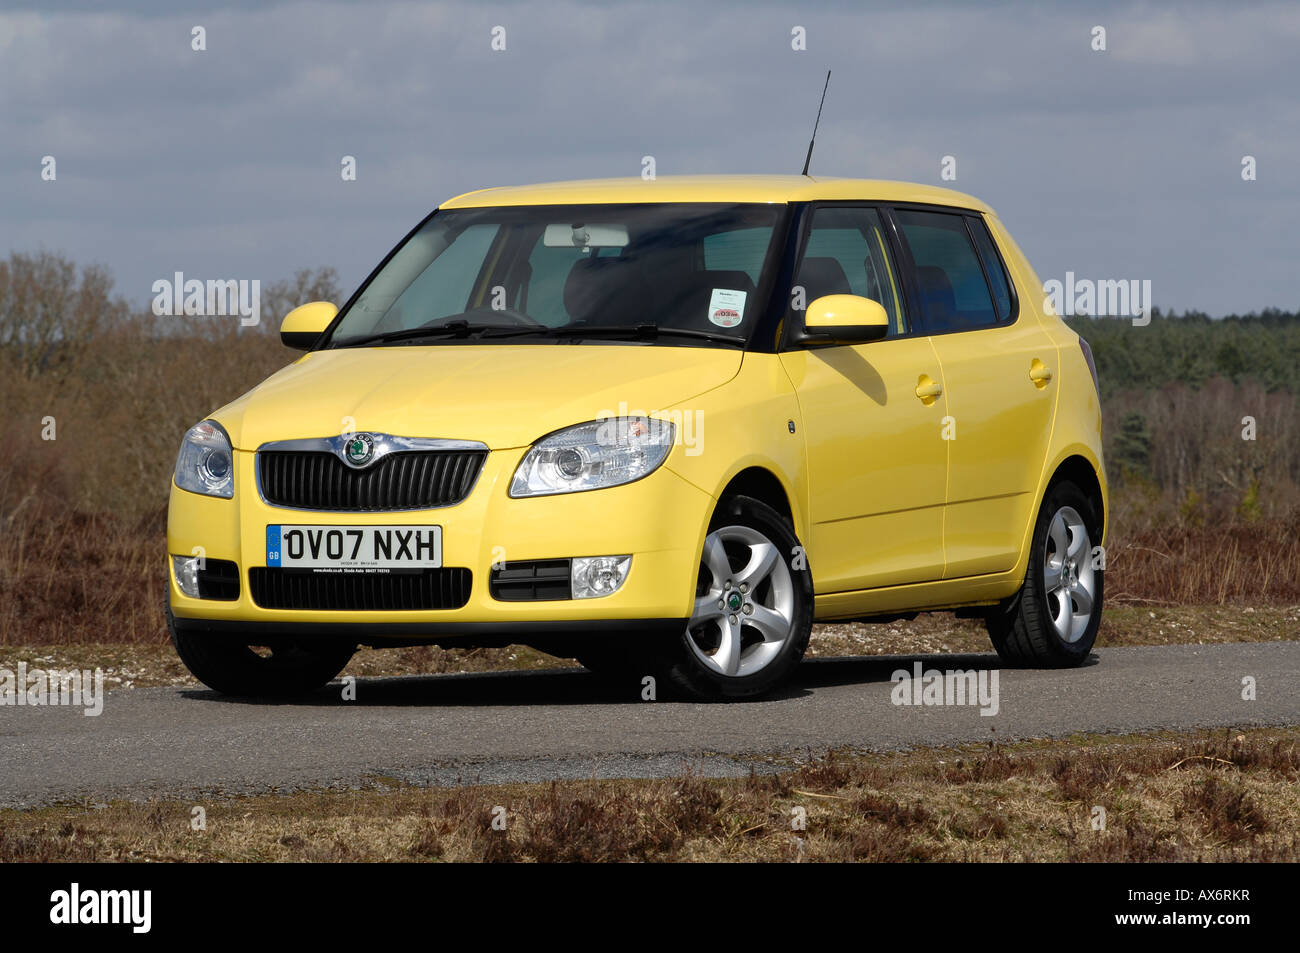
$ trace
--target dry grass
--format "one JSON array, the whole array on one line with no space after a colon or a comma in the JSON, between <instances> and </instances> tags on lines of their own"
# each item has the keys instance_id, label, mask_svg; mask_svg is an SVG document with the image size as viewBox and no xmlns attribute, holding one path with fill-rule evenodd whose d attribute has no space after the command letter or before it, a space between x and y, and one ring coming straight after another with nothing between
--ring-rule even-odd
<instances>
[{"instance_id":1,"label":"dry grass","mask_svg":"<svg viewBox=\"0 0 1300 953\"><path fill-rule=\"evenodd\" d=\"M88 642L137 644L160 643L167 639L162 604L166 574L165 513L162 509L132 522L110 516L79 513L53 515L45 506L32 506L11 521L0 538L0 644L17 641L45 644Z\"/></svg>"},{"instance_id":2,"label":"dry grass","mask_svg":"<svg viewBox=\"0 0 1300 953\"><path fill-rule=\"evenodd\" d=\"M33 861L709 861L1300 861L1300 728L1153 736L1081 737L1065 741L869 755L830 754L778 774L753 774L742 780L707 780L690 776L654 781L598 781L422 789L375 781L368 789L183 802L125 803L0 812L0 862ZM206 811L206 831L191 829L195 806ZM1105 809L1105 830L1094 829L1095 808ZM505 831L492 826L503 815Z\"/></svg>"},{"instance_id":3,"label":"dry grass","mask_svg":"<svg viewBox=\"0 0 1300 953\"><path fill-rule=\"evenodd\" d=\"M1223 525L1212 528L1161 528L1119 538L1107 549L1107 600L1113 604L1134 604L1156 606L1195 605L1300 605L1300 513L1289 518Z\"/></svg>"},{"instance_id":4,"label":"dry grass","mask_svg":"<svg viewBox=\"0 0 1300 953\"><path fill-rule=\"evenodd\" d=\"M204 333L179 336L166 319L123 318L101 333L75 363L76 373L26 376L0 353L0 444L6 448L6 464L0 468L0 643L159 642L165 638L161 605L165 572L166 499L177 451L185 429L296 357L262 331L236 333L232 326L212 326ZM43 439L47 418L53 418L55 439Z\"/></svg>"}]
</instances>

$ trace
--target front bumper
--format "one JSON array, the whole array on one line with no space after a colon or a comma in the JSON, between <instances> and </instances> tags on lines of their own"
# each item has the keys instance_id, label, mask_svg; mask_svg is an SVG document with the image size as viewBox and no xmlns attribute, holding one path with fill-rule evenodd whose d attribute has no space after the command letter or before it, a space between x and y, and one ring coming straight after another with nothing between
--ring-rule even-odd
<instances>
[{"instance_id":1,"label":"front bumper","mask_svg":"<svg viewBox=\"0 0 1300 953\"><path fill-rule=\"evenodd\" d=\"M253 452L234 452L236 490L232 500L205 497L172 487L168 518L169 600L176 627L187 631L297 635L334 635L367 639L467 636L498 638L559 635L601 631L680 631L692 610L700 549L714 500L664 466L643 480L615 488L512 500L506 489L526 448L490 451L474 488L463 502L444 508L377 513L320 512L269 505L257 491ZM266 525L303 523L345 527L385 524L426 524L442 526L443 566L467 568L473 573L469 600L458 609L416 610L373 610L267 609L253 602L248 569L266 565ZM624 554L633 555L629 576L617 592L600 598L544 601L498 601L489 592L489 573L493 563ZM230 601L189 597L178 587L170 555L189 556L197 552L209 560L230 560L239 567L239 598Z\"/></svg>"}]
</instances>

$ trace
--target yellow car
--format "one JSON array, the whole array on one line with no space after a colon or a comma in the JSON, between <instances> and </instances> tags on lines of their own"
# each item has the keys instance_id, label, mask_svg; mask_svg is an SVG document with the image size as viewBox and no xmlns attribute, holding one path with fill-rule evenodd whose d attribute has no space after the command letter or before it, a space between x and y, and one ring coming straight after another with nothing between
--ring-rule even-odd
<instances>
[{"instance_id":1,"label":"yellow car","mask_svg":"<svg viewBox=\"0 0 1300 953\"><path fill-rule=\"evenodd\" d=\"M915 184L802 176L707 176L570 182L475 191L443 203L404 238L344 306L309 302L284 317L281 340L307 353L185 434L168 508L169 628L180 656L199 680L225 694L266 695L316 690L342 670L357 646L528 644L621 677L664 679L697 697L745 697L770 691L802 660L814 621L893 619L940 608L985 618L996 650L1011 664L1076 666L1090 654L1102 614L1106 495L1097 379L1088 346L1049 310L1038 278L991 208L966 194Z\"/></svg>"}]
</instances>

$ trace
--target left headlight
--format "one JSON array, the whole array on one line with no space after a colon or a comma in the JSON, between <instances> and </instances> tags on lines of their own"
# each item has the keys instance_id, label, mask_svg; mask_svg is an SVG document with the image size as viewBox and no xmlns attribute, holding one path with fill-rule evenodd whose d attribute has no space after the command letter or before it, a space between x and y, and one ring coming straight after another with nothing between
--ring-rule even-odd
<instances>
[{"instance_id":1,"label":"left headlight","mask_svg":"<svg viewBox=\"0 0 1300 953\"><path fill-rule=\"evenodd\" d=\"M184 437L175 467L174 480L179 488L196 493L230 499L233 495L233 455L230 440L221 425L210 419L191 427Z\"/></svg>"},{"instance_id":2,"label":"left headlight","mask_svg":"<svg viewBox=\"0 0 1300 953\"><path fill-rule=\"evenodd\" d=\"M573 426L544 437L527 452L514 474L509 493L511 497L537 496L610 487L633 482L651 473L665 461L674 443L675 427L672 422L655 418L634 416L611 418Z\"/></svg>"}]
</instances>

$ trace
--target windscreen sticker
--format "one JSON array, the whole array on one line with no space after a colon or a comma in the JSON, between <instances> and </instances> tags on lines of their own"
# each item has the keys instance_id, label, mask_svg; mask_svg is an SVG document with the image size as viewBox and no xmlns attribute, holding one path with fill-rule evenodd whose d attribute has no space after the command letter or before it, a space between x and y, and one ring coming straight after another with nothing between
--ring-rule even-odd
<instances>
[{"instance_id":1,"label":"windscreen sticker","mask_svg":"<svg viewBox=\"0 0 1300 953\"><path fill-rule=\"evenodd\" d=\"M709 302L708 317L709 321L719 327L729 328L737 326L742 320L747 293L742 291L714 288Z\"/></svg>"}]
</instances>

